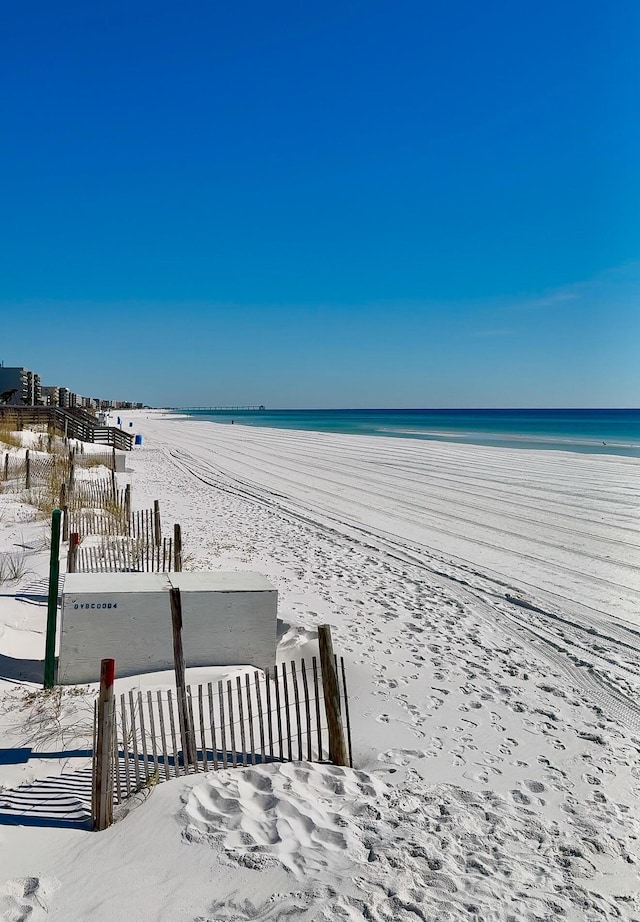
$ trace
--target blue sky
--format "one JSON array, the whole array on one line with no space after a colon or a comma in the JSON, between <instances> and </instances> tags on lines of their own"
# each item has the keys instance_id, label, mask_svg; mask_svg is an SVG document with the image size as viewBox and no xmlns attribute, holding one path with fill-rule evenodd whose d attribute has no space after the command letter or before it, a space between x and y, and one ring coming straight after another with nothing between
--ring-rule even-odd
<instances>
[{"instance_id":1,"label":"blue sky","mask_svg":"<svg viewBox=\"0 0 640 922\"><path fill-rule=\"evenodd\" d=\"M640 406L640 9L637 2L363 2L108 3L47 3L7 0L0 30L0 216L0 361L32 367L46 380L86 393L162 404L263 403L269 406Z\"/></svg>"}]
</instances>

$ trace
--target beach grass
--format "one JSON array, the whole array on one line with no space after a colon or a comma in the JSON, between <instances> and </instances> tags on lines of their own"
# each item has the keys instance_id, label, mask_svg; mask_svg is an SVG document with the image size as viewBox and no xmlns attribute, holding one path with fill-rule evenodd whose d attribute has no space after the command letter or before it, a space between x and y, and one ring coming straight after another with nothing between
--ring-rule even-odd
<instances>
[{"instance_id":1,"label":"beach grass","mask_svg":"<svg viewBox=\"0 0 640 922\"><path fill-rule=\"evenodd\" d=\"M28 568L26 564L27 556L26 551L21 550L11 551L0 553L0 585L5 583L14 582L22 578L26 573Z\"/></svg>"},{"instance_id":2,"label":"beach grass","mask_svg":"<svg viewBox=\"0 0 640 922\"><path fill-rule=\"evenodd\" d=\"M22 439L10 425L0 422L0 442L10 447L15 447L19 448L22 447Z\"/></svg>"}]
</instances>

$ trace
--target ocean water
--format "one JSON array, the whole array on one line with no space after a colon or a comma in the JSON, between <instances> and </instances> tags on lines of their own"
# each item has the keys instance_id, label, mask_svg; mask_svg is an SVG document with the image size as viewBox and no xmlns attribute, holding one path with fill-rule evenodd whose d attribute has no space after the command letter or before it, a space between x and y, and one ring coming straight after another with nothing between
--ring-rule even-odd
<instances>
[{"instance_id":1,"label":"ocean water","mask_svg":"<svg viewBox=\"0 0 640 922\"><path fill-rule=\"evenodd\" d=\"M514 447L614 454L640 457L640 409L458 409L400 409L262 410L258 411L193 409L178 411L186 416L197 419L237 425L396 437Z\"/></svg>"}]
</instances>

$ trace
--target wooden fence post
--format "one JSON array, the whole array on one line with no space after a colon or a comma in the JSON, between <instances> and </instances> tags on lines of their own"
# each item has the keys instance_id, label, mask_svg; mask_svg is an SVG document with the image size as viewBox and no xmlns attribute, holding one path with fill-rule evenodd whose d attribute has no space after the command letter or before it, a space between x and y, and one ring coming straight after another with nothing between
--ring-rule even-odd
<instances>
[{"instance_id":1,"label":"wooden fence post","mask_svg":"<svg viewBox=\"0 0 640 922\"><path fill-rule=\"evenodd\" d=\"M198 766L193 726L191 722L191 712L188 705L186 690L184 657L182 642L182 613L180 593L179 588L171 588L170 593L170 599L172 619L174 662L179 710L179 716L183 738L183 757L187 765L192 764L197 772Z\"/></svg>"},{"instance_id":2,"label":"wooden fence post","mask_svg":"<svg viewBox=\"0 0 640 922\"><path fill-rule=\"evenodd\" d=\"M75 463L74 454L72 450L70 450L69 455L69 474L68 485L69 493L72 493L74 488L75 474Z\"/></svg>"},{"instance_id":3,"label":"wooden fence post","mask_svg":"<svg viewBox=\"0 0 640 922\"><path fill-rule=\"evenodd\" d=\"M67 573L75 573L76 571L79 540L79 533L75 532L70 535L67 563Z\"/></svg>"},{"instance_id":4,"label":"wooden fence post","mask_svg":"<svg viewBox=\"0 0 640 922\"><path fill-rule=\"evenodd\" d=\"M162 537L160 513L159 501L154 499L154 542L156 547L160 547L162 541Z\"/></svg>"},{"instance_id":5,"label":"wooden fence post","mask_svg":"<svg viewBox=\"0 0 640 922\"><path fill-rule=\"evenodd\" d=\"M30 452L28 448L25 455L25 488L30 490L31 484L31 471Z\"/></svg>"},{"instance_id":6,"label":"wooden fence post","mask_svg":"<svg viewBox=\"0 0 640 922\"><path fill-rule=\"evenodd\" d=\"M9 457L9 452L5 453L4 466L4 481L8 480Z\"/></svg>"},{"instance_id":7,"label":"wooden fence post","mask_svg":"<svg viewBox=\"0 0 640 922\"><path fill-rule=\"evenodd\" d=\"M94 789L92 799L93 828L98 831L106 829L113 822L113 763L114 741L114 714L115 708L114 695L115 659L102 659L101 664L100 688L97 711L97 741L95 754Z\"/></svg>"},{"instance_id":8,"label":"wooden fence post","mask_svg":"<svg viewBox=\"0 0 640 922\"><path fill-rule=\"evenodd\" d=\"M320 625L318 629L318 636L322 679L329 737L329 758L335 765L348 766L349 764L340 709L339 689L332 643L331 630L330 625Z\"/></svg>"},{"instance_id":9,"label":"wooden fence post","mask_svg":"<svg viewBox=\"0 0 640 922\"><path fill-rule=\"evenodd\" d=\"M69 535L69 522L68 509L66 497L66 485L63 481L60 488L59 503L59 507L62 513L62 542L68 541Z\"/></svg>"},{"instance_id":10,"label":"wooden fence post","mask_svg":"<svg viewBox=\"0 0 640 922\"><path fill-rule=\"evenodd\" d=\"M177 522L174 526L174 572L182 572L182 551L181 526Z\"/></svg>"},{"instance_id":11,"label":"wooden fence post","mask_svg":"<svg viewBox=\"0 0 640 922\"><path fill-rule=\"evenodd\" d=\"M124 507L125 521L124 526L126 535L131 535L131 485L127 484L125 487L124 496Z\"/></svg>"},{"instance_id":12,"label":"wooden fence post","mask_svg":"<svg viewBox=\"0 0 640 922\"><path fill-rule=\"evenodd\" d=\"M57 611L59 587L59 557L60 535L60 521L61 513L60 509L54 509L52 515L48 600L44 666L44 688L49 689L53 688L55 680L55 647L57 624Z\"/></svg>"},{"instance_id":13,"label":"wooden fence post","mask_svg":"<svg viewBox=\"0 0 640 922\"><path fill-rule=\"evenodd\" d=\"M116 450L115 445L112 450L112 471L116 472Z\"/></svg>"}]
</instances>

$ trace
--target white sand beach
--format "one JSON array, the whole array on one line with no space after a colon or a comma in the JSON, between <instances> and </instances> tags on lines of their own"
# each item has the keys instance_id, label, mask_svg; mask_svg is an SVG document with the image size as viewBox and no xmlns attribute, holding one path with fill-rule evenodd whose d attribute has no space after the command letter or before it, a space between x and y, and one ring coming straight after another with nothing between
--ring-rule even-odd
<instances>
[{"instance_id":1,"label":"white sand beach","mask_svg":"<svg viewBox=\"0 0 640 922\"><path fill-rule=\"evenodd\" d=\"M344 656L350 695L354 769L298 763L227 770L158 784L105 833L9 820L29 784L88 770L80 751L90 745L93 693L63 695L54 715L32 680L44 650L46 606L34 600L48 573L44 526L15 495L0 492L0 552L22 545L28 549L29 571L20 582L0 586L0 826L0 920L211 922L220 920L335 919L399 922L425 920L639 919L640 808L640 461L625 457L497 448L395 438L325 434L221 425L141 410L123 415L143 437L117 482L132 484L135 507L159 498L166 520L181 522L188 569L259 570L279 589L280 661L315 652L317 624L332 624L335 650ZM118 680L118 690L156 687L171 676L154 674ZM65 786L61 818L81 808ZM9 750L32 749L27 761L12 760Z\"/></svg>"}]
</instances>

